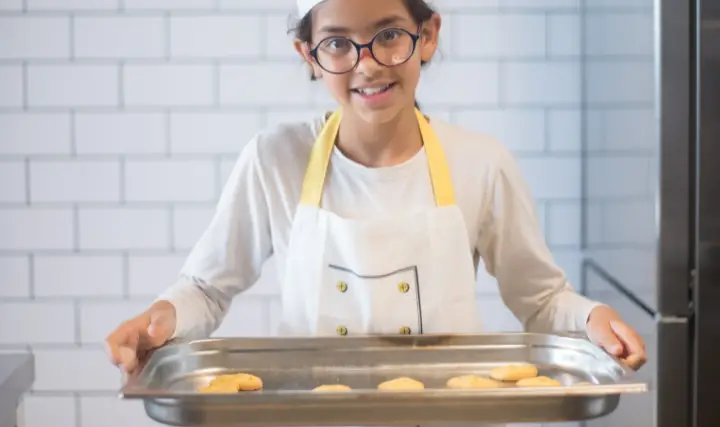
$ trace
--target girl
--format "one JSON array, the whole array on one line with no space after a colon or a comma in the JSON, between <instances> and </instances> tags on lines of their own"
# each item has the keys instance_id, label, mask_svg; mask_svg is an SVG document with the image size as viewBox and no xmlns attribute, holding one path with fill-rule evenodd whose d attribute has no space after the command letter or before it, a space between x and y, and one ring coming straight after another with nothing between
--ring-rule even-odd
<instances>
[{"instance_id":1,"label":"girl","mask_svg":"<svg viewBox=\"0 0 720 427\"><path fill-rule=\"evenodd\" d=\"M295 48L312 70L313 78L321 79L340 105L339 110L307 123L286 124L256 136L242 151L219 202L214 218L189 256L178 281L144 313L120 326L106 339L112 361L131 373L145 353L172 338L205 338L219 326L234 297L256 282L265 259L274 254L281 283L282 313L281 332L290 335L468 333L481 331L480 313L476 313L476 272L481 258L488 271L497 278L503 301L529 331L585 331L593 342L637 368L645 362L644 342L611 308L589 300L574 292L562 271L555 265L536 221L532 199L513 158L498 142L442 121L425 117L416 109L415 96L422 65L431 60L437 48L441 17L422 0L297 0L301 20L295 32Z\"/></svg>"}]
</instances>

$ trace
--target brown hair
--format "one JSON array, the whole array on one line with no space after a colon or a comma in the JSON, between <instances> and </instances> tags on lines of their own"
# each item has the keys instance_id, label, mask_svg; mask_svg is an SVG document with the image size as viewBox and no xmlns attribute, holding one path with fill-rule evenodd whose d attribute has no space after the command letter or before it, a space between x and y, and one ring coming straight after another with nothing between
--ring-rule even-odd
<instances>
[{"instance_id":1,"label":"brown hair","mask_svg":"<svg viewBox=\"0 0 720 427\"><path fill-rule=\"evenodd\" d=\"M429 20L436 12L434 8L427 4L426 0L404 0L404 1L409 12L413 19L418 25ZM310 11L300 19L295 27L290 30L296 39L309 44L312 40L312 13ZM421 66L426 65L426 61L421 61ZM315 76L311 74L311 80L316 80ZM419 108L417 102L415 102L415 106Z\"/></svg>"}]
</instances>

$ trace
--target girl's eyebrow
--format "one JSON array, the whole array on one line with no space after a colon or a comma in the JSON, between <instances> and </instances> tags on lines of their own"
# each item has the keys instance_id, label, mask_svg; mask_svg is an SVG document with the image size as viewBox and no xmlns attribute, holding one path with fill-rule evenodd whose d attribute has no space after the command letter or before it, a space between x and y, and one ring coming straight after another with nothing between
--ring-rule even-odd
<instances>
[{"instance_id":1,"label":"girl's eyebrow","mask_svg":"<svg viewBox=\"0 0 720 427\"><path fill-rule=\"evenodd\" d=\"M405 20L401 17L396 15L392 15L381 19L370 25L369 27L373 29L377 29L388 26ZM319 29L320 32L329 33L348 33L353 31L346 27L338 26L324 26Z\"/></svg>"}]
</instances>

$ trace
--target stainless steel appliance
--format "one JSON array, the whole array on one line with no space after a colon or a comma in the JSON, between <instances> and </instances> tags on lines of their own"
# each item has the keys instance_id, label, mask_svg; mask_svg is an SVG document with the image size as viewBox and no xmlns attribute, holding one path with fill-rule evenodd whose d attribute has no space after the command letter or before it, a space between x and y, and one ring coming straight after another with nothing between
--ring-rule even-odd
<instances>
[{"instance_id":1,"label":"stainless steel appliance","mask_svg":"<svg viewBox=\"0 0 720 427\"><path fill-rule=\"evenodd\" d=\"M720 375L720 0L583 0L581 13L582 45L583 105L581 111L584 147L583 152L583 292L618 308L646 337L651 361L639 374L650 382L651 393L627 397L616 412L605 418L585 423L589 427L609 426L646 427L720 427L720 401L716 393Z\"/></svg>"}]
</instances>

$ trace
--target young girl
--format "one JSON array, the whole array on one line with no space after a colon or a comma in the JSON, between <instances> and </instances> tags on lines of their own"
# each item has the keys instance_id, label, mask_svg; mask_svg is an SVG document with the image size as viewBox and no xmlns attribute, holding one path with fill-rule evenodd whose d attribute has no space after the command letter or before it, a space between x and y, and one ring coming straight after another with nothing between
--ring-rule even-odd
<instances>
[{"instance_id":1,"label":"young girl","mask_svg":"<svg viewBox=\"0 0 720 427\"><path fill-rule=\"evenodd\" d=\"M225 188L212 221L189 256L179 280L144 313L124 323L106 339L112 362L131 372L145 353L172 338L207 338L220 324L235 297L256 282L264 262L272 255L276 258L282 296L281 334L306 336L380 334L475 333L483 330L476 302L476 271L481 261L498 281L503 301L529 331L585 331L593 342L637 368L645 362L644 342L612 309L575 294L562 271L555 264L536 221L532 198L508 149L492 139L423 115L416 109L415 96L422 65L431 60L437 48L441 17L422 0L297 0L301 20L296 31L295 47L316 77L324 83L341 107L308 123L287 124L257 135L243 150Z\"/></svg>"}]
</instances>

